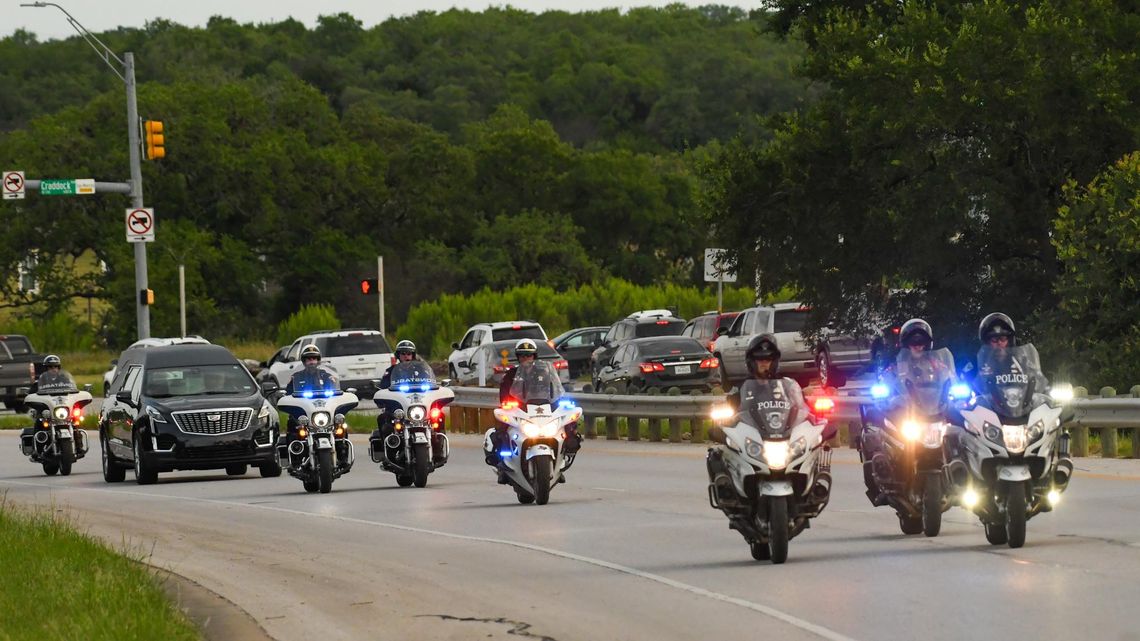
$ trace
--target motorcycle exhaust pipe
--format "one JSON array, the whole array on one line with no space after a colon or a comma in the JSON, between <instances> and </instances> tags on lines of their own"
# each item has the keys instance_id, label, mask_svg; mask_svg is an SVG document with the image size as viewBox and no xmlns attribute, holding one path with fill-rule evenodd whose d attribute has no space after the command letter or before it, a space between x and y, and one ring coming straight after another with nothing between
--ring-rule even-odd
<instances>
[{"instance_id":1,"label":"motorcycle exhaust pipe","mask_svg":"<svg viewBox=\"0 0 1140 641\"><path fill-rule=\"evenodd\" d=\"M34 434L34 439L37 444L43 445L49 442L50 437L47 431L39 431Z\"/></svg>"},{"instance_id":2,"label":"motorcycle exhaust pipe","mask_svg":"<svg viewBox=\"0 0 1140 641\"><path fill-rule=\"evenodd\" d=\"M961 460L954 460L949 463L946 468L947 477L951 484L958 487L965 487L968 483L969 472L967 466Z\"/></svg>"},{"instance_id":3,"label":"motorcycle exhaust pipe","mask_svg":"<svg viewBox=\"0 0 1140 641\"><path fill-rule=\"evenodd\" d=\"M1064 459L1059 461L1054 472L1054 485L1060 492L1065 490L1071 478L1073 469L1071 461Z\"/></svg>"},{"instance_id":4,"label":"motorcycle exhaust pipe","mask_svg":"<svg viewBox=\"0 0 1140 641\"><path fill-rule=\"evenodd\" d=\"M298 456L302 455L304 451L305 447L305 442L298 440L289 443L288 450L291 455Z\"/></svg>"},{"instance_id":5,"label":"motorcycle exhaust pipe","mask_svg":"<svg viewBox=\"0 0 1140 641\"><path fill-rule=\"evenodd\" d=\"M830 474L820 473L816 480L816 481L811 490L811 496L818 501L826 500L830 496L831 480Z\"/></svg>"},{"instance_id":6,"label":"motorcycle exhaust pipe","mask_svg":"<svg viewBox=\"0 0 1140 641\"><path fill-rule=\"evenodd\" d=\"M1059 456L1062 458L1070 458L1070 448L1071 436L1066 432L1061 435L1059 446Z\"/></svg>"},{"instance_id":7,"label":"motorcycle exhaust pipe","mask_svg":"<svg viewBox=\"0 0 1140 641\"><path fill-rule=\"evenodd\" d=\"M21 448L23 456L32 456L35 451L34 439L33 435L24 435L21 439Z\"/></svg>"},{"instance_id":8,"label":"motorcycle exhaust pipe","mask_svg":"<svg viewBox=\"0 0 1140 641\"><path fill-rule=\"evenodd\" d=\"M393 433L387 436L384 441L385 446L389 448L394 450L399 448L401 444L401 440L399 436Z\"/></svg>"}]
</instances>

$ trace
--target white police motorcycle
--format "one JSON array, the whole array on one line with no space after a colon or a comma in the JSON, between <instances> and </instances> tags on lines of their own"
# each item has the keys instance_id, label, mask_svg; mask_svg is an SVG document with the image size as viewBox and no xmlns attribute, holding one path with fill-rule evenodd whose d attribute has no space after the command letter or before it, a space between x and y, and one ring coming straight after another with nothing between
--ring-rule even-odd
<instances>
[{"instance_id":1,"label":"white police motorcycle","mask_svg":"<svg viewBox=\"0 0 1140 641\"><path fill-rule=\"evenodd\" d=\"M370 456L383 470L393 473L399 486L425 487L430 473L446 464L449 454L449 445L445 430L446 417L443 409L454 400L454 392L437 381L428 365L420 361L410 361L394 364L389 373L389 389L379 389L379 381L373 382L378 391L372 397L379 411L378 428L370 439Z\"/></svg>"},{"instance_id":2,"label":"white police motorcycle","mask_svg":"<svg viewBox=\"0 0 1140 641\"><path fill-rule=\"evenodd\" d=\"M38 390L36 394L30 394L24 398L34 425L21 435L20 451L33 462L41 463L44 473L49 476L57 474L64 476L70 475L74 463L85 456L88 450L87 432L79 427L85 407L93 401L88 384L81 392L71 380L66 384Z\"/></svg>"},{"instance_id":3,"label":"white police motorcycle","mask_svg":"<svg viewBox=\"0 0 1140 641\"><path fill-rule=\"evenodd\" d=\"M1038 387L1044 384L1038 353L1031 344L1000 350L985 346L979 352L978 361L984 387L978 398L970 399L961 410L964 426L958 433L957 457L948 464L947 475L957 488L962 506L976 514L983 523L987 540L994 545L1007 544L1012 548L1021 547L1025 541L1027 520L1038 513L1051 511L1058 503L1071 478L1073 467L1069 454L1069 438L1060 425L1065 400L1071 399L1071 388L1060 386L1047 395Z\"/></svg>"},{"instance_id":4,"label":"white police motorcycle","mask_svg":"<svg viewBox=\"0 0 1140 641\"><path fill-rule=\"evenodd\" d=\"M503 470L505 479L515 490L518 501L523 504L536 503L542 506L548 502L551 489L563 480L562 473L572 465L575 455L567 455L564 450L566 428L581 419L582 411L571 399L563 399L554 405L547 399L533 399L524 404L510 399L494 411L494 416L507 427L506 443L498 448L499 469ZM484 450L494 451L489 431L484 442Z\"/></svg>"},{"instance_id":5,"label":"white police motorcycle","mask_svg":"<svg viewBox=\"0 0 1140 641\"><path fill-rule=\"evenodd\" d=\"M831 451L826 442L836 433L826 420L805 412L783 379L764 380L750 379L741 385L739 412L728 406L714 407L712 417L717 423L710 436L725 445L709 448L706 461L710 477L708 495L711 506L722 511L729 518L729 528L739 531L748 543L754 559L783 563L787 558L789 541L809 526L810 519L819 516L829 500L831 485L830 465ZM829 397L815 399L815 414L829 413L835 404Z\"/></svg>"},{"instance_id":6,"label":"white police motorcycle","mask_svg":"<svg viewBox=\"0 0 1140 641\"><path fill-rule=\"evenodd\" d=\"M334 480L350 471L354 462L354 449L348 437L348 428L345 415L359 404L359 400L352 389L342 391L335 388L305 389L281 397L277 403L277 409L286 413L297 422L296 439L278 446L278 457L289 475L302 481L306 492L330 493Z\"/></svg>"}]
</instances>

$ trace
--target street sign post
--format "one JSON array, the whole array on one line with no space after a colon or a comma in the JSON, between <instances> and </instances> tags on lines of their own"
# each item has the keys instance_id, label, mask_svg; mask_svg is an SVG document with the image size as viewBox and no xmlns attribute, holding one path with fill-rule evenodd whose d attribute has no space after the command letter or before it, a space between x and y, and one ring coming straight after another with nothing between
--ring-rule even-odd
<instances>
[{"instance_id":1,"label":"street sign post","mask_svg":"<svg viewBox=\"0 0 1140 641\"><path fill-rule=\"evenodd\" d=\"M25 176L23 171L5 170L2 176L2 186L0 190L3 194L3 199L7 200L14 199L24 199L26 187L25 182Z\"/></svg>"},{"instance_id":2,"label":"street sign post","mask_svg":"<svg viewBox=\"0 0 1140 641\"><path fill-rule=\"evenodd\" d=\"M95 183L94 179L42 179L39 183L39 187L40 195L49 196L88 195L95 193Z\"/></svg>"},{"instance_id":3,"label":"street sign post","mask_svg":"<svg viewBox=\"0 0 1140 641\"><path fill-rule=\"evenodd\" d=\"M705 248L704 281L717 283L717 313L722 313L723 287L723 282L736 282L737 278L736 273L730 270L726 265L728 257L726 249L714 248Z\"/></svg>"},{"instance_id":4,"label":"street sign post","mask_svg":"<svg viewBox=\"0 0 1140 641\"><path fill-rule=\"evenodd\" d=\"M152 208L127 208L125 221L127 242L134 243L152 242L155 240L154 223L154 212Z\"/></svg>"}]
</instances>

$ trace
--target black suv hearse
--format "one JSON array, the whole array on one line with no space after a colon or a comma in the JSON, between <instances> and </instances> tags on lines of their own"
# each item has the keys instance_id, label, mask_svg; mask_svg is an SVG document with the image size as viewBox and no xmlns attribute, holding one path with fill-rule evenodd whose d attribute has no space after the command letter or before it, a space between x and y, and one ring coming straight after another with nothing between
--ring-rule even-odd
<instances>
[{"instance_id":1,"label":"black suv hearse","mask_svg":"<svg viewBox=\"0 0 1140 641\"><path fill-rule=\"evenodd\" d=\"M279 417L245 367L226 348L216 345L190 344L132 349L123 352L100 417L99 429L104 479L108 482L122 482L127 468L133 467L138 484L156 483L159 471L225 469L228 475L244 475L250 465L258 467L262 476L272 477L281 475L275 446L279 436Z\"/></svg>"}]
</instances>

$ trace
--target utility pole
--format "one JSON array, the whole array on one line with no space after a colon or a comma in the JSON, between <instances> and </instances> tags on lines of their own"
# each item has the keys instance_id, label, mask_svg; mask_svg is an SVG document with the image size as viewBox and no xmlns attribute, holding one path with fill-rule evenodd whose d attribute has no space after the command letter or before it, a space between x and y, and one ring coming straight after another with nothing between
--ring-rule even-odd
<instances>
[{"instance_id":1,"label":"utility pole","mask_svg":"<svg viewBox=\"0 0 1140 641\"><path fill-rule=\"evenodd\" d=\"M379 330L382 335L385 335L384 298L383 260L382 256L378 256L378 277L377 281L378 299L378 310Z\"/></svg>"}]
</instances>

